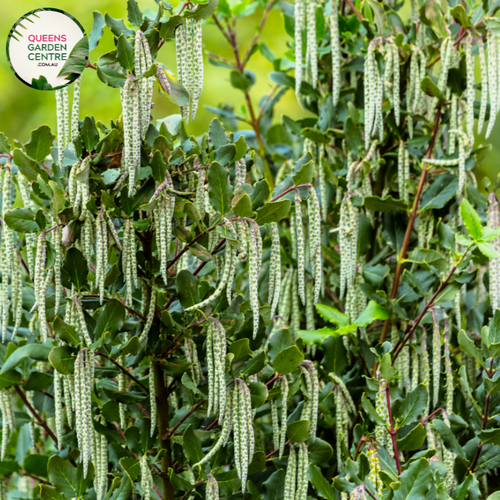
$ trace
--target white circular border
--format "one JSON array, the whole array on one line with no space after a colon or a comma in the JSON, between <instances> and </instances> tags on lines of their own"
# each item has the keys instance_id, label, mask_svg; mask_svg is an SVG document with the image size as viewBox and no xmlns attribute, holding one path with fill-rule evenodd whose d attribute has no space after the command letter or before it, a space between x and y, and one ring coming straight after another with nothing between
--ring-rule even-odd
<instances>
[{"instance_id":1,"label":"white circular border","mask_svg":"<svg viewBox=\"0 0 500 500\"><path fill-rule=\"evenodd\" d=\"M78 41L87 34L80 23L71 15L59 9L49 8L41 8L31 11L18 19L10 31L7 40L7 57L12 70L23 83L33 88L31 79L37 79L44 76L52 88L46 90L54 90L68 85L73 82L66 77L57 77L66 60L54 61L30 61L27 55L31 52L27 47L32 44L65 44L67 49L59 53L65 53L67 58ZM43 34L66 35L66 42L32 42L28 40L28 35L45 35ZM39 66L40 63L45 64L57 63L57 66Z\"/></svg>"}]
</instances>

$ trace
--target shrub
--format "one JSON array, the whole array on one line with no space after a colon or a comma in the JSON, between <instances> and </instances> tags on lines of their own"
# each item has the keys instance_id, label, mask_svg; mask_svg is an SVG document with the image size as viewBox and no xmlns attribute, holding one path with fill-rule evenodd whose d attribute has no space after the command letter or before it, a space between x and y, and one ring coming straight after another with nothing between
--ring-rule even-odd
<instances>
[{"instance_id":1,"label":"shrub","mask_svg":"<svg viewBox=\"0 0 500 500\"><path fill-rule=\"evenodd\" d=\"M296 0L295 4L273 1L185 3L178 13L159 0L157 17L150 19L128 0L128 23L96 12L88 48L95 49L107 24L117 48L88 65L104 83L121 91L122 115L108 126L91 116L79 119L79 78L75 84L71 117L68 88L56 90L58 124L57 139L45 124L33 131L26 145L0 136L2 168L1 284L2 366L0 372L2 432L0 471L1 497L39 496L43 500L156 498L190 500L199 495L270 500L341 499L478 499L496 491L500 453L498 360L500 331L500 212L495 185L485 184L488 196L475 184L474 169L484 161L489 147L473 145L484 128L489 136L500 106L497 70L499 22L496 2L411 3L411 18L405 19L402 3ZM232 62L210 53L211 62L228 68L231 85L242 91L247 106L239 115L227 104L209 108L216 116L202 137L189 136L186 125L195 118L203 80L202 28L214 22L235 53ZM280 59L259 38L271 9L281 9L291 44ZM272 62L274 88L255 105L248 92L256 80L247 63L257 50ZM292 88L305 111L303 119L274 119L274 105ZM180 107L180 113L151 124L150 110L158 89ZM236 28L258 10L262 16L255 40L241 52ZM176 46L178 79L155 58L164 43ZM482 76L476 85L475 60Z\"/></svg>"}]
</instances>

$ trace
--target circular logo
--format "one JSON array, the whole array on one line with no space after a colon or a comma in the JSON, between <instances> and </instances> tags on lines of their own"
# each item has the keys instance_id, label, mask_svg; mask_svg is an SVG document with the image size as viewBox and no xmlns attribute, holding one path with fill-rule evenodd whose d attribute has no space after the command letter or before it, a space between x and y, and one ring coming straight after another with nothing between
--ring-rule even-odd
<instances>
[{"instance_id":1,"label":"circular logo","mask_svg":"<svg viewBox=\"0 0 500 500\"><path fill-rule=\"evenodd\" d=\"M85 68L88 59L89 49L88 40L81 24L73 17L62 10L50 8L40 8L27 13L18 20L11 29L7 39L7 58L12 69L18 78L27 85L38 90L52 90L64 87L78 78Z\"/></svg>"}]
</instances>

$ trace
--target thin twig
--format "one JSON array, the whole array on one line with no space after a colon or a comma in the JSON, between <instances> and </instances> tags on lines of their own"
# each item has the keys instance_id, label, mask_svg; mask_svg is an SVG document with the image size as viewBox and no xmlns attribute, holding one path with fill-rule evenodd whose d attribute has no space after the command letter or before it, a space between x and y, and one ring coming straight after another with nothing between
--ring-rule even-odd
<instances>
[{"instance_id":1,"label":"thin twig","mask_svg":"<svg viewBox=\"0 0 500 500\"><path fill-rule=\"evenodd\" d=\"M182 424L188 418L206 402L206 400L203 400L199 402L187 413L182 417L178 423L174 425L170 431L164 435L163 435L161 439L164 440L170 438Z\"/></svg>"},{"instance_id":2,"label":"thin twig","mask_svg":"<svg viewBox=\"0 0 500 500\"><path fill-rule=\"evenodd\" d=\"M99 351L95 351L95 354L105 358L112 362L112 363L120 369L120 371L126 375L138 385L148 394L149 394L149 389L143 384L133 375L125 368L122 366L115 360L106 354Z\"/></svg>"},{"instance_id":3,"label":"thin twig","mask_svg":"<svg viewBox=\"0 0 500 500\"><path fill-rule=\"evenodd\" d=\"M33 406L31 405L22 389L18 385L14 385L14 388L22 400L25 405L31 413L36 420L36 423L42 427L53 440L58 447L58 439L48 425L42 418Z\"/></svg>"},{"instance_id":4,"label":"thin twig","mask_svg":"<svg viewBox=\"0 0 500 500\"><path fill-rule=\"evenodd\" d=\"M395 275L391 292L390 299L394 300L397 294L399 283L401 277L406 254L410 241L411 235L418 212L419 205L426 179L427 173L427 166L424 160L422 167L422 171L416 196L415 197L413 207L399 256L396 268ZM438 131L441 114L441 107L437 107L434 125L431 139L425 159L429 159L431 157ZM383 343L386 339L390 324L390 318L385 320L385 321L379 342Z\"/></svg>"},{"instance_id":5,"label":"thin twig","mask_svg":"<svg viewBox=\"0 0 500 500\"><path fill-rule=\"evenodd\" d=\"M390 433L392 441L393 446L394 456L398 470L399 475L403 474L400 462L398 450L397 446L396 433L394 426L394 423L392 415L391 403L389 389L389 384L386 380L386 398L387 404L388 414L390 425Z\"/></svg>"}]
</instances>

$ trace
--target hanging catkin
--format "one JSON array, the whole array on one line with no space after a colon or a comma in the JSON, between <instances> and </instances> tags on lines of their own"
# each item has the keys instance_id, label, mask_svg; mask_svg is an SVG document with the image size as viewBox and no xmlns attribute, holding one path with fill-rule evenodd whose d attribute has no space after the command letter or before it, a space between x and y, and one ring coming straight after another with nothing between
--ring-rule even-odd
<instances>
[{"instance_id":1,"label":"hanging catkin","mask_svg":"<svg viewBox=\"0 0 500 500\"><path fill-rule=\"evenodd\" d=\"M242 493L245 494L248 472L248 467L253 458L254 448L253 413L251 405L250 392L245 382L240 379L235 379L234 383L233 400L233 408L232 421L235 462L238 475L241 481Z\"/></svg>"},{"instance_id":2,"label":"hanging catkin","mask_svg":"<svg viewBox=\"0 0 500 500\"><path fill-rule=\"evenodd\" d=\"M206 354L208 374L208 408L207 413L209 414L218 412L221 417L224 416L226 408L226 392L225 388L226 384L226 350L227 352L225 330L220 322L214 318L209 318L207 327L206 348Z\"/></svg>"},{"instance_id":3,"label":"hanging catkin","mask_svg":"<svg viewBox=\"0 0 500 500\"><path fill-rule=\"evenodd\" d=\"M493 257L489 261L489 293L492 310L494 311L500 307L500 258ZM491 192L488 197L489 202L488 211L488 224L491 229L500 229L500 205L497 197L495 193ZM497 237L491 242L495 250L500 253L500 237Z\"/></svg>"},{"instance_id":4,"label":"hanging catkin","mask_svg":"<svg viewBox=\"0 0 500 500\"><path fill-rule=\"evenodd\" d=\"M92 457L94 434L91 395L93 386L94 368L94 353L85 348L79 351L75 361L75 372L74 376L75 384L74 391L75 403L76 431L78 443L78 447L80 451L80 462L83 464L84 478L87 478L88 468L88 464Z\"/></svg>"},{"instance_id":5,"label":"hanging catkin","mask_svg":"<svg viewBox=\"0 0 500 500\"><path fill-rule=\"evenodd\" d=\"M296 239L297 254L298 278L298 293L303 305L305 305L305 258L304 249L305 245L304 236L304 231L301 208L301 198L297 190L295 196L295 203Z\"/></svg>"},{"instance_id":6,"label":"hanging catkin","mask_svg":"<svg viewBox=\"0 0 500 500\"><path fill-rule=\"evenodd\" d=\"M332 103L334 107L336 107L340 96L341 82L341 54L339 37L338 16L338 4L337 0L333 0L332 2L330 18L330 31L331 45L332 67Z\"/></svg>"}]
</instances>

